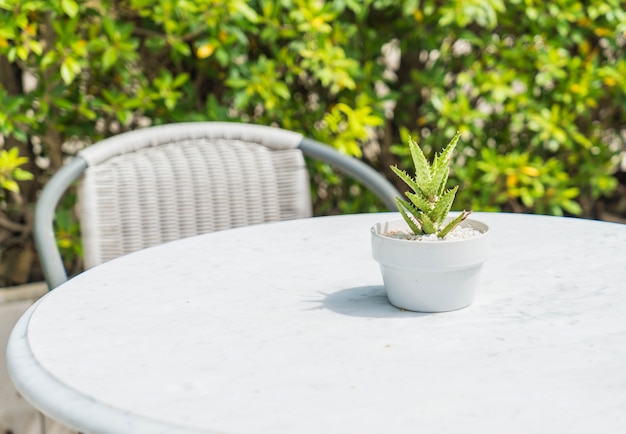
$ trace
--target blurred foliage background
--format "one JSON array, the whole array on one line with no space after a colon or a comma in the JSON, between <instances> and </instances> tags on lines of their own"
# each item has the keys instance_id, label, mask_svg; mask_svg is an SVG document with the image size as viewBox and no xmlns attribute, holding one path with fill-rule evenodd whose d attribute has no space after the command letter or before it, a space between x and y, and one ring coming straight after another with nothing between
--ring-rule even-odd
<instances>
[{"instance_id":1,"label":"blurred foliage background","mask_svg":"<svg viewBox=\"0 0 626 434\"><path fill-rule=\"evenodd\" d=\"M419 140L429 156L441 149L458 129L462 134L450 183L461 183L455 208L568 215L623 221L626 217L624 159L626 136L626 2L615 0L448 0L249 0L0 0L0 136L3 149L0 159L0 218L1 284L13 284L40 278L31 238L33 205L44 182L76 151L107 136L150 125L181 121L224 120L261 123L298 131L368 162L396 182L389 170L390 164L409 167L406 143L409 135ZM327 167L315 166L316 214L380 210L380 204L349 180L342 179ZM69 268L80 269L80 231L73 214L74 199L70 194L59 209L57 227Z\"/></svg>"}]
</instances>

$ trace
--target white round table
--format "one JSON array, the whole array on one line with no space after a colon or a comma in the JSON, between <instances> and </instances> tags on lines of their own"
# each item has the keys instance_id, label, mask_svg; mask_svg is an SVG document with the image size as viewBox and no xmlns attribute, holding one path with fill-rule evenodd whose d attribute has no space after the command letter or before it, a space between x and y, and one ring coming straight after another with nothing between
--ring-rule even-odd
<instances>
[{"instance_id":1,"label":"white round table","mask_svg":"<svg viewBox=\"0 0 626 434\"><path fill-rule=\"evenodd\" d=\"M307 219L255 226L197 236L131 254L85 272L48 294L28 311L13 331L8 350L9 370L20 392L44 413L84 433L343 433L481 433L531 434L626 433L626 225L562 218L524 215L475 213L472 217L486 222L492 229L492 256L485 266L476 302L465 310L436 314L421 314L398 310L387 302L378 267L371 257L369 228L396 214L373 214Z\"/></svg>"}]
</instances>

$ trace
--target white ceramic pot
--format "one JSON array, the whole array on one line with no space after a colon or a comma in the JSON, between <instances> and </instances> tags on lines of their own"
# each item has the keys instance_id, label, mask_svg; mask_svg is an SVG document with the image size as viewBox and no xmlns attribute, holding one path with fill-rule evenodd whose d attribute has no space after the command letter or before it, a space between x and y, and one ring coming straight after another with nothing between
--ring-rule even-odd
<instances>
[{"instance_id":1,"label":"white ceramic pot","mask_svg":"<svg viewBox=\"0 0 626 434\"><path fill-rule=\"evenodd\" d=\"M371 230L372 253L375 260L379 263L388 298L391 304L402 309L421 312L442 312L460 309L468 306L473 302L483 264L488 259L490 247L488 226L481 222L469 219L462 222L461 227L471 226L483 234L471 238L454 240L427 240L417 241L390 237L383 234L396 230L407 231L408 227L402 218L375 224Z\"/></svg>"}]
</instances>

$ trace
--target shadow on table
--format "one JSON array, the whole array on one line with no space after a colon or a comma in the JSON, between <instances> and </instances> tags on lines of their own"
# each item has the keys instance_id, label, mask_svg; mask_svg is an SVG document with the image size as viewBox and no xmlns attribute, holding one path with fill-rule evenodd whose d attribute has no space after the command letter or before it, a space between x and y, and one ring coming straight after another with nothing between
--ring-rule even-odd
<instances>
[{"instance_id":1,"label":"shadow on table","mask_svg":"<svg viewBox=\"0 0 626 434\"><path fill-rule=\"evenodd\" d=\"M390 304L387 298L384 286L379 285L377 286L363 286L344 289L331 294L326 294L322 301L323 307L343 315L362 317L382 318L416 317L430 315L429 313L420 313L403 310L396 307Z\"/></svg>"}]
</instances>

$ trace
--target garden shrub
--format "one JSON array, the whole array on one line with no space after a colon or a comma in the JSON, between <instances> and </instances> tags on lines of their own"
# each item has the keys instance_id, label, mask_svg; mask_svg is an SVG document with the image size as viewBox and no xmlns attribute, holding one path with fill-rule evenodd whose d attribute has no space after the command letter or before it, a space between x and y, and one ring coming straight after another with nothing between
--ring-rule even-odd
<instances>
[{"instance_id":1,"label":"garden shrub","mask_svg":"<svg viewBox=\"0 0 626 434\"><path fill-rule=\"evenodd\" d=\"M624 152L626 89L626 17L622 1L454 0L443 2L432 0L342 0L327 2L316 0L104 0L96 1L0 0L0 85L1 129L5 147L16 146L36 164L26 167L36 174L33 186L24 185L25 201L32 204L40 185L75 151L109 135L151 124L204 120L230 120L274 125L304 133L368 162L393 179L389 165L409 166L403 143L410 133L431 157L460 129L462 136L457 148L457 168L450 181L461 186L455 208L533 212L597 217L604 197L615 195L620 161ZM316 165L317 214L379 210L381 205L357 185L334 174L328 167ZM60 210L65 249L78 256L78 232L68 216L69 200Z\"/></svg>"}]
</instances>

